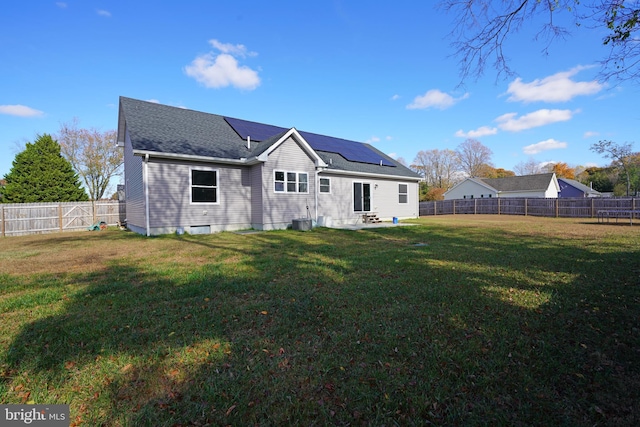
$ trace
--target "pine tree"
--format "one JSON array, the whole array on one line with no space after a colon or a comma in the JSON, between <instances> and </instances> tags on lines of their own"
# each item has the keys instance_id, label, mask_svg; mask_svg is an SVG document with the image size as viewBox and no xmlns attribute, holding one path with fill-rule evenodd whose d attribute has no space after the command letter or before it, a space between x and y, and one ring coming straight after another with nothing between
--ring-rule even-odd
<instances>
[{"instance_id":1,"label":"pine tree","mask_svg":"<svg viewBox=\"0 0 640 427\"><path fill-rule=\"evenodd\" d=\"M49 134L38 135L34 143L27 143L25 150L16 155L9 173L5 175L6 185L3 191L3 203L9 203L62 202L75 201L87 201L88 197L80 182L78 175L70 164L61 154L60 145Z\"/></svg>"}]
</instances>

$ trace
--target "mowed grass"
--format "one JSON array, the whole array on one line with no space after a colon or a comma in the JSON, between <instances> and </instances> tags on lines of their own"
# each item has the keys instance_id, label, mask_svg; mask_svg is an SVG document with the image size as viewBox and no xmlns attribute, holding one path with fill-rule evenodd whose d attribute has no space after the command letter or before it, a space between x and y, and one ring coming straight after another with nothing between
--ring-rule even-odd
<instances>
[{"instance_id":1,"label":"mowed grass","mask_svg":"<svg viewBox=\"0 0 640 427\"><path fill-rule=\"evenodd\" d=\"M318 228L309 232L281 231L242 235L227 233L202 236L171 236L148 238L121 231L70 233L0 239L0 403L70 403L72 425L140 426L213 425L536 425L638 425L640 414L640 226L598 224L593 221L527 217L459 215L416 219L417 226L355 231Z\"/></svg>"}]
</instances>

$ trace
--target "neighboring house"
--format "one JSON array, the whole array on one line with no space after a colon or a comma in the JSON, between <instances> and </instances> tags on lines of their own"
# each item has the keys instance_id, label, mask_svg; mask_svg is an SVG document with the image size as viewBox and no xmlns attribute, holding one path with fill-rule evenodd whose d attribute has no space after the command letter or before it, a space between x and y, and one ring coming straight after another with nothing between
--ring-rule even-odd
<instances>
[{"instance_id":1,"label":"neighboring house","mask_svg":"<svg viewBox=\"0 0 640 427\"><path fill-rule=\"evenodd\" d=\"M545 198L557 198L560 190L557 178L554 173L547 173L543 174L529 175L498 178L468 178L463 181L444 193L445 200L462 199L506 197Z\"/></svg>"},{"instance_id":2,"label":"neighboring house","mask_svg":"<svg viewBox=\"0 0 640 427\"><path fill-rule=\"evenodd\" d=\"M383 220L414 218L419 216L418 185L420 176L370 145L341 139L190 110L121 97L119 107L118 130L118 144L124 148L125 191L127 227L141 234L153 235L169 233L181 230L192 233L206 233L226 230L253 229L266 230L286 228L294 219L305 218L314 220L321 224L353 224L362 221L364 213L375 213Z\"/></svg>"},{"instance_id":3,"label":"neighboring house","mask_svg":"<svg viewBox=\"0 0 640 427\"><path fill-rule=\"evenodd\" d=\"M563 178L558 178L558 182L560 187L559 197L564 198L594 197L602 197L602 194L594 189L579 182L571 179Z\"/></svg>"}]
</instances>

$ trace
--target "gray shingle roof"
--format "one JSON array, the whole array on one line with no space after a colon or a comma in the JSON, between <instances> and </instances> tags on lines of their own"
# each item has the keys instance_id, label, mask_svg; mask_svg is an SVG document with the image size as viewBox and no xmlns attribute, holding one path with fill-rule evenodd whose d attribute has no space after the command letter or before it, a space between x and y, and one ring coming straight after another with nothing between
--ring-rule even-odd
<instances>
[{"instance_id":1,"label":"gray shingle roof","mask_svg":"<svg viewBox=\"0 0 640 427\"><path fill-rule=\"evenodd\" d=\"M546 173L544 174L529 175L498 178L480 178L481 181L497 190L502 192L517 191L544 191L548 189L553 173Z\"/></svg>"},{"instance_id":2,"label":"gray shingle roof","mask_svg":"<svg viewBox=\"0 0 640 427\"><path fill-rule=\"evenodd\" d=\"M247 149L247 144L225 120L223 116L175 107L124 97L120 97L120 111L125 121L134 150L180 155L198 156L238 160L260 155L279 139L286 131L260 142L251 141L251 149ZM399 177L420 178L417 174L368 144L364 144L387 161L391 162L395 167L348 161L338 153L315 151L325 162L330 170L390 175ZM122 140L123 134L118 137Z\"/></svg>"}]
</instances>

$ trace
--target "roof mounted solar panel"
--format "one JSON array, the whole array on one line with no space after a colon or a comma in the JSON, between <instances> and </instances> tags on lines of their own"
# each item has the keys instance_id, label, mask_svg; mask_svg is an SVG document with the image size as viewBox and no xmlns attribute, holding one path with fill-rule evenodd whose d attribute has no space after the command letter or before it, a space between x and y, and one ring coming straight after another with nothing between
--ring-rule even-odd
<instances>
[{"instance_id":1,"label":"roof mounted solar panel","mask_svg":"<svg viewBox=\"0 0 640 427\"><path fill-rule=\"evenodd\" d=\"M284 128L239 119L224 117L225 121L235 130L242 139L249 137L253 140L258 141L263 141L288 129Z\"/></svg>"},{"instance_id":2,"label":"roof mounted solar panel","mask_svg":"<svg viewBox=\"0 0 640 427\"><path fill-rule=\"evenodd\" d=\"M349 161L395 167L395 165L363 143L301 131L300 135L307 141L314 150L329 152L339 154ZM225 120L243 140L249 137L253 140L258 141L263 141L288 129L286 128L263 124L234 118L224 117Z\"/></svg>"}]
</instances>

